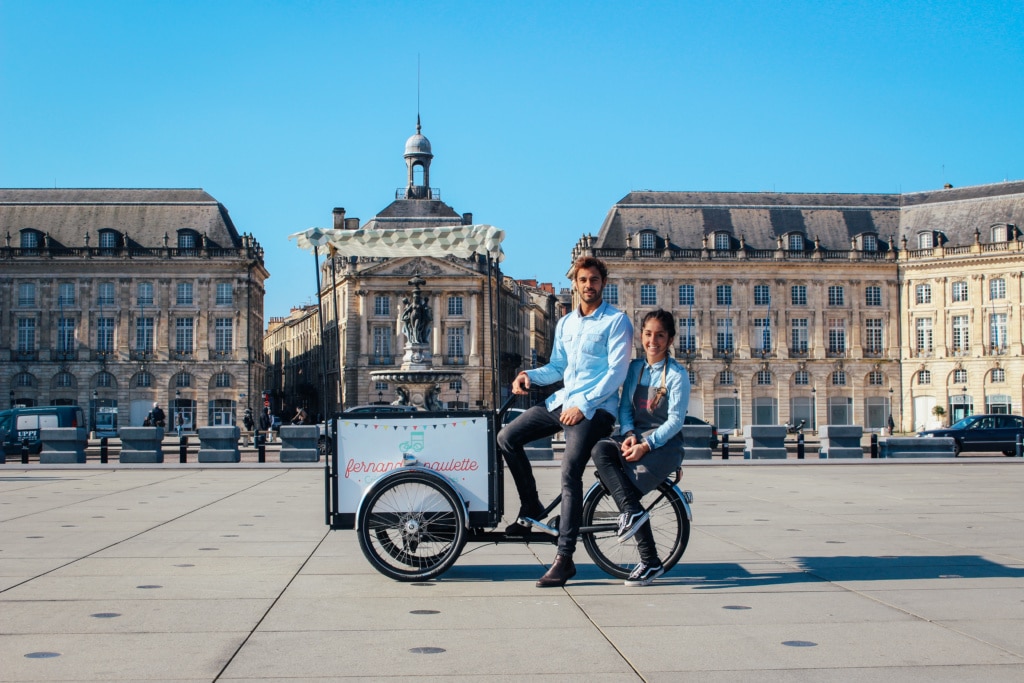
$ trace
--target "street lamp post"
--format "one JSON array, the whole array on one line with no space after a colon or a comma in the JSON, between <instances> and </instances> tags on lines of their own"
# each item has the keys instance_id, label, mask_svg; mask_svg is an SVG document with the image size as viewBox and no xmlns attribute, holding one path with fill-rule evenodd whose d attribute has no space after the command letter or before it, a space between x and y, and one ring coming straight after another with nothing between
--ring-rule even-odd
<instances>
[{"instance_id":1,"label":"street lamp post","mask_svg":"<svg viewBox=\"0 0 1024 683\"><path fill-rule=\"evenodd\" d=\"M94 432L97 431L98 391L94 389L92 393L91 420L92 431Z\"/></svg>"},{"instance_id":2,"label":"street lamp post","mask_svg":"<svg viewBox=\"0 0 1024 683\"><path fill-rule=\"evenodd\" d=\"M738 395L738 389L734 388L732 393L734 398L734 434L738 429L739 406Z\"/></svg>"},{"instance_id":3,"label":"street lamp post","mask_svg":"<svg viewBox=\"0 0 1024 683\"><path fill-rule=\"evenodd\" d=\"M816 391L816 387L813 385L811 390L812 396L812 416L811 425L813 430L817 431L817 418Z\"/></svg>"},{"instance_id":4,"label":"street lamp post","mask_svg":"<svg viewBox=\"0 0 1024 683\"><path fill-rule=\"evenodd\" d=\"M9 406L10 408L14 408L15 393L13 389L9 391Z\"/></svg>"}]
</instances>

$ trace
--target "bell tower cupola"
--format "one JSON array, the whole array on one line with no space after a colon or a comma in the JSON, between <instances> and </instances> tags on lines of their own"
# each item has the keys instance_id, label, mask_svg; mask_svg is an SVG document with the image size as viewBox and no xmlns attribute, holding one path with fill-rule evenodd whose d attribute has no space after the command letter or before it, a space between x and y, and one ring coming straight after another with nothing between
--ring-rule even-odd
<instances>
[{"instance_id":1,"label":"bell tower cupola","mask_svg":"<svg viewBox=\"0 0 1024 683\"><path fill-rule=\"evenodd\" d=\"M429 176L430 164L433 157L429 140L421 134L421 126L419 114L417 117L416 133L406 141L404 157L407 165L408 175L405 199L432 199Z\"/></svg>"}]
</instances>

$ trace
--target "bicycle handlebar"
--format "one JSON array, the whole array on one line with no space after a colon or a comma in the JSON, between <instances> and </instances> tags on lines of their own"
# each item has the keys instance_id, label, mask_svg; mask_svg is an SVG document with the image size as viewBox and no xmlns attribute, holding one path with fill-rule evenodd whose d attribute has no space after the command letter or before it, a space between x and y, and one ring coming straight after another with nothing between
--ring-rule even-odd
<instances>
[{"instance_id":1,"label":"bicycle handlebar","mask_svg":"<svg viewBox=\"0 0 1024 683\"><path fill-rule=\"evenodd\" d=\"M500 426L505 415L511 407L516 397L515 395L510 395L499 408L496 414L496 424Z\"/></svg>"}]
</instances>

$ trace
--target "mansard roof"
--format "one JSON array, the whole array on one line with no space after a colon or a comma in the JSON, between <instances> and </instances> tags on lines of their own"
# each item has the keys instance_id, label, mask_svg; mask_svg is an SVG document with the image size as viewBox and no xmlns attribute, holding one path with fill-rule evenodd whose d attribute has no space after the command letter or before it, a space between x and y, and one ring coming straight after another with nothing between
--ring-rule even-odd
<instances>
[{"instance_id":1,"label":"mansard roof","mask_svg":"<svg viewBox=\"0 0 1024 683\"><path fill-rule=\"evenodd\" d=\"M778 237L797 232L804 234L809 242L819 238L823 249L849 249L851 237L873 232L885 241L899 231L899 194L842 194L711 192L667 192L633 191L615 204L606 218L594 246L600 248L624 248L628 236L649 229L678 248L700 248L705 235L721 232L728 232L736 239L743 238L747 246L754 249L776 249Z\"/></svg>"},{"instance_id":2,"label":"mansard roof","mask_svg":"<svg viewBox=\"0 0 1024 683\"><path fill-rule=\"evenodd\" d=\"M386 228L395 229L430 226L462 225L463 218L450 206L437 199L397 199L361 227L365 229L377 229Z\"/></svg>"},{"instance_id":3,"label":"mansard roof","mask_svg":"<svg viewBox=\"0 0 1024 683\"><path fill-rule=\"evenodd\" d=\"M993 225L1010 223L1024 230L1024 180L993 184L906 194L902 195L903 203L901 214L901 235L913 245L916 234L925 231L943 232L948 246L961 246L973 243L976 230L980 231L983 243L991 240L988 230Z\"/></svg>"},{"instance_id":4,"label":"mansard roof","mask_svg":"<svg viewBox=\"0 0 1024 683\"><path fill-rule=\"evenodd\" d=\"M17 246L17 234L23 229L33 229L49 235L56 243L69 247L85 246L85 233L90 233L93 246L100 230L111 228L122 235L127 234L132 242L146 248L163 247L165 232L175 241L177 230L190 229L206 237L211 247L241 248L241 239L225 207L203 189L0 189L0 240L10 233L13 246Z\"/></svg>"},{"instance_id":5,"label":"mansard roof","mask_svg":"<svg viewBox=\"0 0 1024 683\"><path fill-rule=\"evenodd\" d=\"M1008 223L1024 230L1024 181L1000 183L904 194L879 194L736 192L670 192L632 191L614 205L608 214L594 243L595 248L625 248L628 235L651 229L671 247L690 249L701 247L705 236L720 232L728 233L751 249L776 249L778 237L796 232L804 234L808 245L818 238L823 249L848 250L854 237L872 232L883 243L904 238L911 242L920 231L942 231L948 246L973 244L976 230L980 231L982 241L989 241L988 227Z\"/></svg>"}]
</instances>

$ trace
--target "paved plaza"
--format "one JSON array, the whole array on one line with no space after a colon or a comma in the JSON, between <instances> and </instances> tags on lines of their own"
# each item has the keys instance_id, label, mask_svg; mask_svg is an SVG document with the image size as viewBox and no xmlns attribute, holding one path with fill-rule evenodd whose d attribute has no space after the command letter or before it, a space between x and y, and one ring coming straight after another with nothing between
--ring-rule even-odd
<instances>
[{"instance_id":1,"label":"paved plaza","mask_svg":"<svg viewBox=\"0 0 1024 683\"><path fill-rule=\"evenodd\" d=\"M536 589L534 583L554 556L553 545L467 546L455 567L434 582L398 583L375 573L362 556L354 531L330 531L325 527L323 468L279 465L0 466L0 681L469 681L473 680L642 681L1024 681L1024 461L1013 458L976 458L946 461L706 462L687 466L683 484L695 494L691 543L679 566L649 588L627 588L598 570L580 547L578 576L564 589ZM542 494L555 493L558 469L537 467Z\"/></svg>"}]
</instances>

